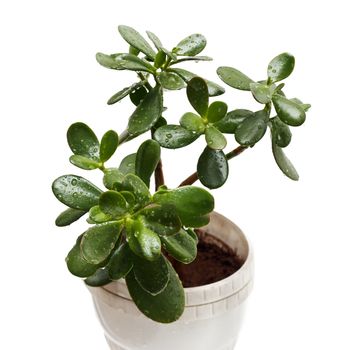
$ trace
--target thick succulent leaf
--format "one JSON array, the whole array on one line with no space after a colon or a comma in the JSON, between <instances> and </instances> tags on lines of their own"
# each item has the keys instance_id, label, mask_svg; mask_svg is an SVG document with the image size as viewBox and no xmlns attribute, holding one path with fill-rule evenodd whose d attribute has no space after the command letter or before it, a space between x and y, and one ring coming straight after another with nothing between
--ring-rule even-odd
<instances>
[{"instance_id":1,"label":"thick succulent leaf","mask_svg":"<svg viewBox=\"0 0 340 350\"><path fill-rule=\"evenodd\" d=\"M303 124L306 118L305 110L298 104L280 95L274 94L272 99L275 109L279 118L285 123L291 126L299 126Z\"/></svg>"},{"instance_id":2,"label":"thick succulent leaf","mask_svg":"<svg viewBox=\"0 0 340 350\"><path fill-rule=\"evenodd\" d=\"M252 117L246 118L237 128L235 132L235 138L237 142L241 145L246 146L252 146L256 144L265 134L267 128L267 124L262 115L259 114Z\"/></svg>"},{"instance_id":3,"label":"thick succulent leaf","mask_svg":"<svg viewBox=\"0 0 340 350\"><path fill-rule=\"evenodd\" d=\"M226 116L228 108L227 104L223 102L219 101L216 101L211 104L210 105L208 109L207 118L209 122L209 123L213 123L217 122Z\"/></svg>"},{"instance_id":4,"label":"thick succulent leaf","mask_svg":"<svg viewBox=\"0 0 340 350\"><path fill-rule=\"evenodd\" d=\"M97 161L84 156L78 155L72 155L71 157L70 155L69 161L74 165L82 169L87 170L91 170L99 168L102 165Z\"/></svg>"},{"instance_id":5,"label":"thick succulent leaf","mask_svg":"<svg viewBox=\"0 0 340 350\"><path fill-rule=\"evenodd\" d=\"M76 221L84 215L87 211L70 208L69 208L64 211L56 218L55 222L56 226L61 227L67 226L71 224Z\"/></svg>"},{"instance_id":6,"label":"thick succulent leaf","mask_svg":"<svg viewBox=\"0 0 340 350\"><path fill-rule=\"evenodd\" d=\"M140 86L136 89L130 93L130 99L132 103L136 106L138 106L142 101L148 94L148 91L144 85L142 86Z\"/></svg>"},{"instance_id":7,"label":"thick succulent leaf","mask_svg":"<svg viewBox=\"0 0 340 350\"><path fill-rule=\"evenodd\" d=\"M110 254L119 238L121 231L123 225L121 221L116 221L114 222L108 222L96 225L89 228L84 234L82 238L80 246L82 254L86 261L93 264L98 264L104 261Z\"/></svg>"},{"instance_id":8,"label":"thick succulent leaf","mask_svg":"<svg viewBox=\"0 0 340 350\"><path fill-rule=\"evenodd\" d=\"M144 71L150 73L154 73L155 69L152 65L145 60L138 57L132 54L124 53L120 53L111 55L107 55L102 53L97 53L96 58L98 63L106 68L117 70Z\"/></svg>"},{"instance_id":9,"label":"thick succulent leaf","mask_svg":"<svg viewBox=\"0 0 340 350\"><path fill-rule=\"evenodd\" d=\"M155 140L163 147L173 149L180 148L188 145L195 141L201 134L190 131L183 127L179 125L174 125L168 124L170 125L165 125L157 129L154 135Z\"/></svg>"},{"instance_id":10,"label":"thick succulent leaf","mask_svg":"<svg viewBox=\"0 0 340 350\"><path fill-rule=\"evenodd\" d=\"M110 190L111 190L115 189L115 185L122 182L124 178L124 175L119 169L115 168L106 168L104 171L103 183L106 188Z\"/></svg>"},{"instance_id":11,"label":"thick succulent leaf","mask_svg":"<svg viewBox=\"0 0 340 350\"><path fill-rule=\"evenodd\" d=\"M214 150L207 146L199 158L197 166L197 171L198 177L201 183L205 186L211 189L219 188L225 183L228 177L229 170L227 161L224 152L220 150Z\"/></svg>"},{"instance_id":12,"label":"thick succulent leaf","mask_svg":"<svg viewBox=\"0 0 340 350\"><path fill-rule=\"evenodd\" d=\"M99 197L101 194L103 192L90 182L84 178L79 176L73 175L65 175L58 178L53 182L52 187L52 191L59 201L68 206L74 209L78 209L82 210L87 211L93 206L98 204Z\"/></svg>"},{"instance_id":13,"label":"thick succulent leaf","mask_svg":"<svg viewBox=\"0 0 340 350\"><path fill-rule=\"evenodd\" d=\"M169 205L174 206L183 225L189 227L201 227L196 225L206 221L205 215L209 214L214 209L214 199L212 195L204 189L193 186L185 186L171 190L163 190L153 194L154 202L163 205Z\"/></svg>"},{"instance_id":14,"label":"thick succulent leaf","mask_svg":"<svg viewBox=\"0 0 340 350\"><path fill-rule=\"evenodd\" d=\"M199 241L199 239L197 233L192 229L189 228L185 230L191 237L196 243L197 245Z\"/></svg>"},{"instance_id":15,"label":"thick succulent leaf","mask_svg":"<svg viewBox=\"0 0 340 350\"><path fill-rule=\"evenodd\" d=\"M206 142L208 146L209 147L215 150L221 150L225 148L227 144L227 141L225 137L218 129L211 125L206 126L205 135Z\"/></svg>"},{"instance_id":16,"label":"thick succulent leaf","mask_svg":"<svg viewBox=\"0 0 340 350\"><path fill-rule=\"evenodd\" d=\"M287 147L290 143L292 135L290 128L277 117L276 117L271 120L272 129L271 127L272 135L272 139L274 143L278 146L282 148Z\"/></svg>"},{"instance_id":17,"label":"thick succulent leaf","mask_svg":"<svg viewBox=\"0 0 340 350\"><path fill-rule=\"evenodd\" d=\"M160 159L160 148L159 143L154 140L150 139L143 142L140 146L138 150L136 155L135 166L135 171L136 175L140 177L149 188L150 185L150 180L151 176L155 170Z\"/></svg>"},{"instance_id":18,"label":"thick succulent leaf","mask_svg":"<svg viewBox=\"0 0 340 350\"><path fill-rule=\"evenodd\" d=\"M172 66L172 65L187 61L196 61L194 62L203 61L212 61L213 59L211 57L207 56L186 56L188 57L183 57L174 61L175 62L171 62L170 66Z\"/></svg>"},{"instance_id":19,"label":"thick succulent leaf","mask_svg":"<svg viewBox=\"0 0 340 350\"><path fill-rule=\"evenodd\" d=\"M223 118L219 121L215 123L214 124L214 125L217 129L223 133L225 133L234 134L238 126L246 119L254 116L254 112L244 109L237 109L230 112Z\"/></svg>"},{"instance_id":20,"label":"thick succulent leaf","mask_svg":"<svg viewBox=\"0 0 340 350\"><path fill-rule=\"evenodd\" d=\"M135 276L135 279L144 290L154 296L162 292L166 287L169 281L170 275L168 265L162 253L157 259L153 261L149 261L141 258L136 255L134 257L133 271Z\"/></svg>"},{"instance_id":21,"label":"thick succulent leaf","mask_svg":"<svg viewBox=\"0 0 340 350\"><path fill-rule=\"evenodd\" d=\"M254 82L256 83L251 83L250 86L251 91L254 97L259 103L264 104L271 102L271 99L272 95L269 87L266 85L260 83Z\"/></svg>"},{"instance_id":22,"label":"thick succulent leaf","mask_svg":"<svg viewBox=\"0 0 340 350\"><path fill-rule=\"evenodd\" d=\"M95 205L97 206L92 207L89 212L89 218L91 221L92 222L97 223L101 223L114 220L113 219L112 216L105 213L100 209L99 205Z\"/></svg>"},{"instance_id":23,"label":"thick succulent leaf","mask_svg":"<svg viewBox=\"0 0 340 350\"><path fill-rule=\"evenodd\" d=\"M86 157L96 161L100 160L99 159L99 142L96 136L92 130L85 124L80 122L72 124L69 128L67 132L67 139L69 146L74 154Z\"/></svg>"},{"instance_id":24,"label":"thick succulent leaf","mask_svg":"<svg viewBox=\"0 0 340 350\"><path fill-rule=\"evenodd\" d=\"M90 276L85 279L85 283L90 286L94 287L98 287L106 285L112 281L112 280L109 275L107 266L103 268L99 268L94 274Z\"/></svg>"},{"instance_id":25,"label":"thick succulent leaf","mask_svg":"<svg viewBox=\"0 0 340 350\"><path fill-rule=\"evenodd\" d=\"M129 53L134 55L137 56L139 55L140 52L141 51L136 48L130 45L129 48Z\"/></svg>"},{"instance_id":26,"label":"thick succulent leaf","mask_svg":"<svg viewBox=\"0 0 340 350\"><path fill-rule=\"evenodd\" d=\"M147 35L149 38L153 43L158 51L160 51L161 50L163 46L160 40L157 36L157 35L150 31L146 31Z\"/></svg>"},{"instance_id":27,"label":"thick succulent leaf","mask_svg":"<svg viewBox=\"0 0 340 350\"><path fill-rule=\"evenodd\" d=\"M128 211L128 205L125 199L119 192L110 190L112 191L109 191L105 192L100 196L99 201L99 206L101 211L115 219L119 219L123 217Z\"/></svg>"},{"instance_id":28,"label":"thick succulent leaf","mask_svg":"<svg viewBox=\"0 0 340 350\"><path fill-rule=\"evenodd\" d=\"M118 28L119 32L126 42L130 43L129 44L145 54L145 55L151 59L154 59L156 54L152 48L146 40L134 29L128 26L122 25L121 24Z\"/></svg>"},{"instance_id":29,"label":"thick succulent leaf","mask_svg":"<svg viewBox=\"0 0 340 350\"><path fill-rule=\"evenodd\" d=\"M188 82L187 89L187 96L189 101L192 106L201 116L205 116L207 114L209 99L208 88L206 83L203 78L198 77L194 77Z\"/></svg>"},{"instance_id":30,"label":"thick succulent leaf","mask_svg":"<svg viewBox=\"0 0 340 350\"><path fill-rule=\"evenodd\" d=\"M143 207L150 203L151 197L148 187L145 184L142 179L141 179L137 176L133 174L127 174L124 179L122 185L123 185L123 189L127 191L131 191L134 195L135 196L138 207Z\"/></svg>"},{"instance_id":31,"label":"thick succulent leaf","mask_svg":"<svg viewBox=\"0 0 340 350\"><path fill-rule=\"evenodd\" d=\"M128 243L123 243L118 249L114 251L107 265L109 277L113 280L117 280L126 276L131 270L133 266L133 255L129 247Z\"/></svg>"},{"instance_id":32,"label":"thick succulent leaf","mask_svg":"<svg viewBox=\"0 0 340 350\"><path fill-rule=\"evenodd\" d=\"M120 101L134 91L143 84L141 81L123 89L116 93L109 99L107 103L108 105L112 105Z\"/></svg>"},{"instance_id":33,"label":"thick succulent leaf","mask_svg":"<svg viewBox=\"0 0 340 350\"><path fill-rule=\"evenodd\" d=\"M130 295L138 308L145 316L157 322L164 323L170 323L176 321L182 314L184 310L185 302L184 290L181 282L177 274L169 262L167 262L170 277L166 288L162 292L155 296L145 291L136 280L134 272L132 270L126 277L126 281Z\"/></svg>"},{"instance_id":34,"label":"thick succulent leaf","mask_svg":"<svg viewBox=\"0 0 340 350\"><path fill-rule=\"evenodd\" d=\"M184 56L194 56L200 53L205 47L207 43L206 39L203 35L199 34L193 34L189 36L180 41L173 50L176 54Z\"/></svg>"},{"instance_id":35,"label":"thick succulent leaf","mask_svg":"<svg viewBox=\"0 0 340 350\"><path fill-rule=\"evenodd\" d=\"M181 227L181 222L176 212L173 207L164 205L162 206L157 206L153 205L142 210L140 214L143 218L142 220L145 226L157 233L157 234L162 236L165 235L171 235L179 231Z\"/></svg>"},{"instance_id":36,"label":"thick succulent leaf","mask_svg":"<svg viewBox=\"0 0 340 350\"><path fill-rule=\"evenodd\" d=\"M181 262L185 264L188 264L195 260L197 253L197 241L189 234L183 229L182 229L177 233L173 235L161 237L162 244L165 249L172 257Z\"/></svg>"},{"instance_id":37,"label":"thick succulent leaf","mask_svg":"<svg viewBox=\"0 0 340 350\"><path fill-rule=\"evenodd\" d=\"M110 158L114 153L116 150L118 146L119 139L118 135L115 131L111 130L108 130L103 136L101 140L100 147L100 158L101 162L105 162L110 159Z\"/></svg>"},{"instance_id":38,"label":"thick succulent leaf","mask_svg":"<svg viewBox=\"0 0 340 350\"><path fill-rule=\"evenodd\" d=\"M205 79L205 81L208 87L208 92L210 97L222 95L225 91L225 89L219 85L211 81ZM191 80L192 78L197 77L197 75L193 73L183 69L179 68L171 68L171 71L176 73L177 74L184 80L187 82Z\"/></svg>"},{"instance_id":39,"label":"thick succulent leaf","mask_svg":"<svg viewBox=\"0 0 340 350\"><path fill-rule=\"evenodd\" d=\"M163 51L159 51L156 56L155 59L155 60L154 64L155 68L159 68L162 67L162 66L165 62L167 57L165 53Z\"/></svg>"},{"instance_id":40,"label":"thick succulent leaf","mask_svg":"<svg viewBox=\"0 0 340 350\"><path fill-rule=\"evenodd\" d=\"M248 91L250 90L250 85L254 81L241 72L234 68L230 67L220 67L217 69L217 73L221 80L228 85L236 89Z\"/></svg>"},{"instance_id":41,"label":"thick succulent leaf","mask_svg":"<svg viewBox=\"0 0 340 350\"><path fill-rule=\"evenodd\" d=\"M119 168L120 172L126 175L130 173L133 174L135 174L135 168L136 152L125 157L121 162Z\"/></svg>"},{"instance_id":42,"label":"thick succulent leaf","mask_svg":"<svg viewBox=\"0 0 340 350\"><path fill-rule=\"evenodd\" d=\"M82 234L81 236L79 236L75 245L70 251L67 256L65 260L69 271L74 275L82 278L90 276L94 274L99 267L99 265L88 263L90 262L86 261L82 254L80 247L80 243L83 236Z\"/></svg>"},{"instance_id":43,"label":"thick succulent leaf","mask_svg":"<svg viewBox=\"0 0 340 350\"><path fill-rule=\"evenodd\" d=\"M152 89L139 105L131 116L129 120L128 127L128 132L132 135L138 135L150 130L153 125L154 125L161 115L163 110L162 91L161 87L158 85Z\"/></svg>"},{"instance_id":44,"label":"thick succulent leaf","mask_svg":"<svg viewBox=\"0 0 340 350\"><path fill-rule=\"evenodd\" d=\"M279 55L272 59L268 66L267 72L268 76L269 77L271 82L275 82L280 81L288 77L292 72L294 68L295 64L295 57L288 53L283 53Z\"/></svg>"},{"instance_id":45,"label":"thick succulent leaf","mask_svg":"<svg viewBox=\"0 0 340 350\"><path fill-rule=\"evenodd\" d=\"M188 112L183 115L180 120L180 125L186 129L193 132L198 134L202 134L205 130L206 127L204 122L202 118L194 113Z\"/></svg>"},{"instance_id":46,"label":"thick succulent leaf","mask_svg":"<svg viewBox=\"0 0 340 350\"><path fill-rule=\"evenodd\" d=\"M185 81L179 76L175 73L166 71L162 71L159 76L159 80L163 88L170 90L178 90L184 88L186 85Z\"/></svg>"},{"instance_id":47,"label":"thick succulent leaf","mask_svg":"<svg viewBox=\"0 0 340 350\"><path fill-rule=\"evenodd\" d=\"M127 240L130 248L135 254L144 259L151 261L158 259L161 253L161 244L159 236L156 233L145 226L142 220L139 219L135 220L127 220L126 225Z\"/></svg>"},{"instance_id":48,"label":"thick succulent leaf","mask_svg":"<svg viewBox=\"0 0 340 350\"><path fill-rule=\"evenodd\" d=\"M272 145L272 149L275 160L280 169L286 176L295 181L299 181L299 176L295 168L291 162L286 156L282 149L273 142Z\"/></svg>"}]
</instances>

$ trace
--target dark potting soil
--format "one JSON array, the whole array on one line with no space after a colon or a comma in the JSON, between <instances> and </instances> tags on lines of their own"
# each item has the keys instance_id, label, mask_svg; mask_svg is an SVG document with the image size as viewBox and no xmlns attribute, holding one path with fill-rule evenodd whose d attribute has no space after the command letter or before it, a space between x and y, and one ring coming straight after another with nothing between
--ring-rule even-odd
<instances>
[{"instance_id":1,"label":"dark potting soil","mask_svg":"<svg viewBox=\"0 0 340 350\"><path fill-rule=\"evenodd\" d=\"M195 230L199 238L197 257L195 261L189 264L183 264L175 261L173 264L182 282L184 287L193 287L205 285L219 281L231 275L239 269L243 264L243 260L225 243L219 239L200 230Z\"/></svg>"}]
</instances>

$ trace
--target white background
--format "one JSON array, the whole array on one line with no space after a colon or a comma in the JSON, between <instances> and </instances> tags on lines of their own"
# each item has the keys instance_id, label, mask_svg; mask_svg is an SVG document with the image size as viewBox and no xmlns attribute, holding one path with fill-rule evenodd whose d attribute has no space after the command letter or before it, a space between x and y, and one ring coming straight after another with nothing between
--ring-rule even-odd
<instances>
[{"instance_id":1,"label":"white background","mask_svg":"<svg viewBox=\"0 0 340 350\"><path fill-rule=\"evenodd\" d=\"M159 35L166 47L171 48L185 36L196 32L203 33L209 41L204 53L216 58L213 62L194 64L193 70L218 82L215 70L220 65L234 66L256 80L264 79L269 59L282 52L289 51L296 56L296 70L286 83L286 94L312 104L305 126L293 130L293 140L286 152L299 171L301 180L296 183L285 178L278 169L271 155L269 134L254 148L230 162L230 176L224 188L213 192L216 197L216 209L230 218L243 228L255 247L256 259L256 282L237 350L259 349L263 350L340 349L339 212L339 87L339 16L335 1L189 1L97 1L81 0L37 1L12 0L0 2L0 55L1 229L0 348L6 350L39 349L107 349L101 328L96 319L89 294L80 281L69 274L64 263L64 257L86 225L79 223L63 230L54 226L54 218L64 208L52 195L50 185L53 179L65 173L76 173L100 182L100 173L88 174L71 166L67 160L70 154L65 137L67 127L74 121L85 121L100 135L110 128L122 131L133 108L127 99L116 106L107 106L106 101L112 94L136 79L133 73L109 71L98 65L94 57L97 51L112 53L126 50L125 42L121 39L116 29L119 24L131 25L140 31L150 30ZM163 151L167 184L174 187L195 169L196 159L203 146L203 141L183 151ZM165 102L169 109L166 115L173 124L190 108L183 91L166 94ZM226 93L220 98L228 103L230 109L258 107L249 94L226 87ZM143 138L139 138L130 144L122 146L113 162L114 166L128 152L136 149ZM229 137L229 150L234 141ZM190 348L190 344L183 344L183 349Z\"/></svg>"}]
</instances>

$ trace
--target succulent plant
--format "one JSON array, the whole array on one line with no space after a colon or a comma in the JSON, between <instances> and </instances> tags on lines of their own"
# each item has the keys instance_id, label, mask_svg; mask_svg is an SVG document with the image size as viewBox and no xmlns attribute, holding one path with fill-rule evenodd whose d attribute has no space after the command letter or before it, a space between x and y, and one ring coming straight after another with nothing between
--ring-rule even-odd
<instances>
[{"instance_id":1,"label":"succulent plant","mask_svg":"<svg viewBox=\"0 0 340 350\"><path fill-rule=\"evenodd\" d=\"M310 106L295 98L287 98L283 92L284 83L278 83L289 76L293 70L295 62L294 57L287 53L280 54L269 63L266 80L256 82L234 68L228 67L219 67L216 72L222 81L233 88L250 92L261 107L256 111L241 109L229 111L226 102L209 100L224 93L224 88L191 72L177 67L183 61L211 61L210 57L199 55L208 43L202 34L193 34L180 41L172 50L166 49L155 34L146 32L154 47L133 28L119 25L119 33L129 45L128 52L108 55L101 53L96 54L97 61L104 67L115 70L130 70L137 74L137 82L116 93L107 101L110 106L128 96L136 108L129 118L127 127L119 136L115 130L106 131L100 141L90 127L80 122L72 124L67 132L67 140L73 154L69 158L70 162L81 169L90 170L98 169L103 172L103 187L99 188L83 177L76 175L63 175L53 182L52 189L57 199L69 207L56 218L56 226L67 226L86 215L90 227L78 237L74 246L66 256L67 267L72 274L81 278L90 286L101 286L124 277L130 294L138 308L148 317L158 322L167 323L177 320L184 311L184 291L180 280L168 257L185 264L191 263L196 258L198 238L194 230L209 223L209 214L214 208L214 198L207 190L192 184L198 180L209 189L219 188L226 182L229 170L228 161L254 145L262 139L269 127L274 158L282 172L291 179L298 180L298 174L282 150L289 145L292 136L290 128L303 124ZM206 145L197 162L197 170L176 188L168 188L164 183L161 156L161 147L173 149L187 146L204 134ZM163 102L163 91L168 90L184 90L193 109L180 116L178 125L167 124ZM106 163L114 156L118 146L150 131L150 138L143 142L135 153L127 155L116 167L107 167ZM225 154L227 143L226 134L233 134L239 146ZM155 175L155 193L150 193L150 178ZM270 116L273 105L277 115Z\"/></svg>"}]
</instances>

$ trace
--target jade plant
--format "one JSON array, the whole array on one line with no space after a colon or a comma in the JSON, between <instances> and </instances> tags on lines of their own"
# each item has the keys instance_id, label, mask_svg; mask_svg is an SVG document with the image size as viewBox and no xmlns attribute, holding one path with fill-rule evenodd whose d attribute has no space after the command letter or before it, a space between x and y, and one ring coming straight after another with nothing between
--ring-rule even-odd
<instances>
[{"instance_id":1,"label":"jade plant","mask_svg":"<svg viewBox=\"0 0 340 350\"><path fill-rule=\"evenodd\" d=\"M126 129L119 136L115 130L109 130L103 135L100 141L90 127L80 122L71 125L67 132L67 140L73 154L69 158L70 162L81 169L90 170L98 169L103 172L103 186L99 188L83 177L76 175L63 175L53 182L52 188L56 198L68 207L56 219L56 226L68 226L85 215L90 227L78 237L66 260L69 271L74 275L84 279L86 284L93 286L101 286L124 277L132 298L140 311L153 320L164 323L174 322L184 311L184 292L182 284L171 263L174 259L184 264L190 264L196 257L198 237L194 230L209 223L209 214L214 210L214 198L205 188L192 186L198 179L207 189L216 189L223 185L228 178L229 160L257 144L269 129L271 136L271 145L275 161L283 173L293 180L298 180L298 173L282 150L289 145L292 136L290 127L297 127L304 123L309 105L302 103L299 99L286 97L282 81L292 73L295 61L292 55L284 52L270 61L264 80L255 81L234 68L224 66L217 69L217 75L226 84L233 88L250 92L259 104L258 110L236 109L229 112L226 102L211 99L224 93L224 88L189 71L178 67L185 61L211 61L210 57L199 55L208 43L202 34L193 34L180 41L172 50L166 49L155 34L147 32L150 43L133 28L121 25L118 29L122 37L129 45L126 53L105 54L99 53L95 56L99 64L109 69L134 71L137 76L136 82L114 94L107 102L112 105L128 96L135 108L129 118ZM197 169L176 188L168 188L164 183L161 155L161 148L175 149L189 145L202 136L206 137L206 145L197 162ZM178 125L168 124L163 97L164 91L185 89L192 108L180 117ZM113 161L114 167L107 167L107 163L121 145L147 132L150 138L140 144L135 153L129 154L118 164ZM228 134L233 134L239 146L226 152ZM153 175L155 179L155 191L150 191L150 181Z\"/></svg>"}]
</instances>

